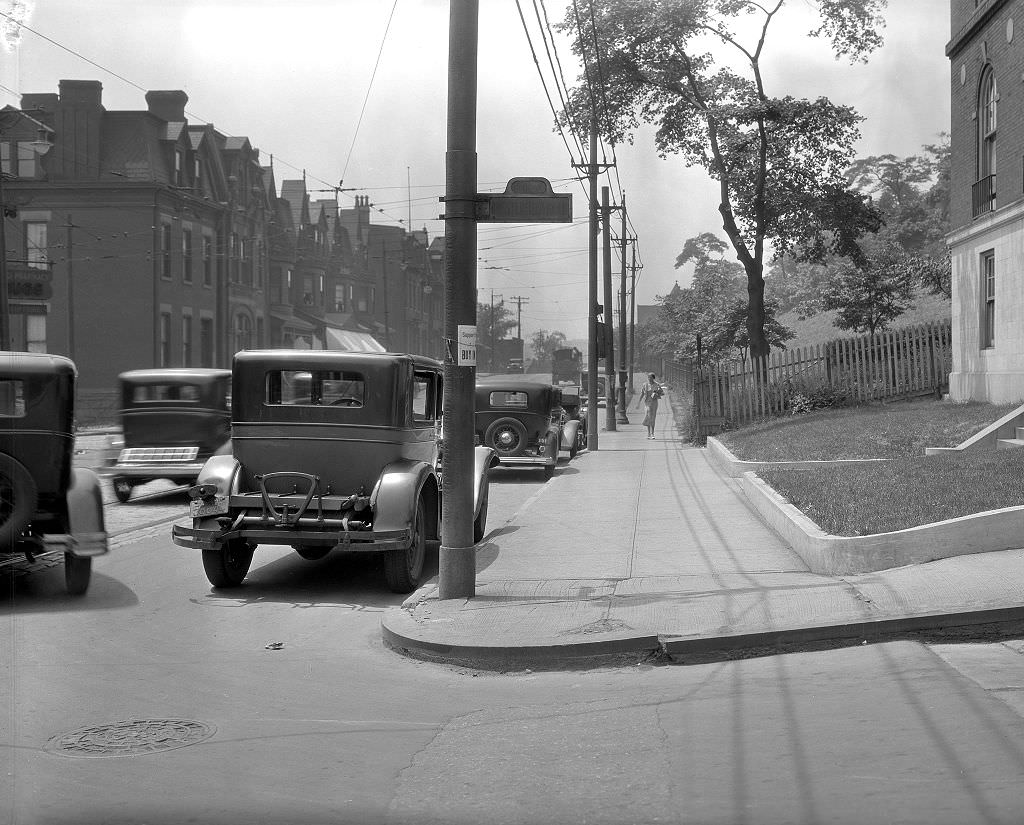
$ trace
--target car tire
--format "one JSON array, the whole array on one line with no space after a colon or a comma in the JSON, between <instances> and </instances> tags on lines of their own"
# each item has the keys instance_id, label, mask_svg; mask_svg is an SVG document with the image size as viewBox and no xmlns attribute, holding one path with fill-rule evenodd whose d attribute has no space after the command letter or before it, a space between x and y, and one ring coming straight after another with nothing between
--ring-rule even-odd
<instances>
[{"instance_id":1,"label":"car tire","mask_svg":"<svg viewBox=\"0 0 1024 825\"><path fill-rule=\"evenodd\" d=\"M387 584L391 591L397 593L409 593L417 588L422 578L426 554L426 533L423 503L422 499L418 501L413 520L413 533L409 548L386 551L385 560L385 576Z\"/></svg>"},{"instance_id":2,"label":"car tire","mask_svg":"<svg viewBox=\"0 0 1024 825\"><path fill-rule=\"evenodd\" d=\"M30 522L35 511L38 493L34 479L26 467L11 456L0 453L0 548L9 548L13 546L24 529Z\"/></svg>"},{"instance_id":3,"label":"car tire","mask_svg":"<svg viewBox=\"0 0 1024 825\"><path fill-rule=\"evenodd\" d=\"M212 586L218 588L231 588L239 586L245 578L248 572L254 552L254 548L244 541L239 539L235 539L224 543L217 549L203 549L202 554L203 564L206 575Z\"/></svg>"},{"instance_id":4,"label":"car tire","mask_svg":"<svg viewBox=\"0 0 1024 825\"><path fill-rule=\"evenodd\" d=\"M555 469L555 465L545 465L543 468L544 481L550 480L553 477Z\"/></svg>"},{"instance_id":5,"label":"car tire","mask_svg":"<svg viewBox=\"0 0 1024 825\"><path fill-rule=\"evenodd\" d=\"M479 511L473 523L473 538L474 544L481 542L485 535L488 510L489 490L489 484L484 486L483 496Z\"/></svg>"},{"instance_id":6,"label":"car tire","mask_svg":"<svg viewBox=\"0 0 1024 825\"><path fill-rule=\"evenodd\" d=\"M332 548L328 546L312 545L298 545L293 548L300 557L308 561L317 561L326 557L330 552Z\"/></svg>"},{"instance_id":7,"label":"car tire","mask_svg":"<svg viewBox=\"0 0 1024 825\"><path fill-rule=\"evenodd\" d=\"M134 485L128 478L122 477L115 477L112 482L113 490L115 496L120 503L126 503L130 498Z\"/></svg>"},{"instance_id":8,"label":"car tire","mask_svg":"<svg viewBox=\"0 0 1024 825\"><path fill-rule=\"evenodd\" d=\"M486 429L484 435L484 444L493 447L500 456L514 456L522 454L527 445L527 437L526 428L519 420L509 417L504 417L492 422Z\"/></svg>"},{"instance_id":9,"label":"car tire","mask_svg":"<svg viewBox=\"0 0 1024 825\"><path fill-rule=\"evenodd\" d=\"M64 553L65 588L70 595L81 595L87 591L91 577L92 557L79 557L69 553Z\"/></svg>"}]
</instances>

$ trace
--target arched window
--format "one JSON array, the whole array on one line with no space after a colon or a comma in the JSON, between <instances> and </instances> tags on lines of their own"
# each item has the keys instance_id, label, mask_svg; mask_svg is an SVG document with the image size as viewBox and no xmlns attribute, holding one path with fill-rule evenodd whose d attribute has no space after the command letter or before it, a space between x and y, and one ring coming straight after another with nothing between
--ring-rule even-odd
<instances>
[{"instance_id":1,"label":"arched window","mask_svg":"<svg viewBox=\"0 0 1024 825\"><path fill-rule=\"evenodd\" d=\"M995 209L996 189L996 137L998 96L995 77L990 64L983 69L979 90L978 111L978 147L977 182L974 187L973 198L973 212L975 216Z\"/></svg>"},{"instance_id":2,"label":"arched window","mask_svg":"<svg viewBox=\"0 0 1024 825\"><path fill-rule=\"evenodd\" d=\"M235 352L252 348L252 322L249 316L243 313L239 313L236 317L235 322Z\"/></svg>"}]
</instances>

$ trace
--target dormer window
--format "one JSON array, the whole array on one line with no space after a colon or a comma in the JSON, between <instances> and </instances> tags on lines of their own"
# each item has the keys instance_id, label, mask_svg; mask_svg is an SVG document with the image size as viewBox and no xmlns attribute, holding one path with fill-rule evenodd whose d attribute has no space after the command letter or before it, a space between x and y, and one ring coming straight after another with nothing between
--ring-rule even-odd
<instances>
[{"instance_id":1,"label":"dormer window","mask_svg":"<svg viewBox=\"0 0 1024 825\"><path fill-rule=\"evenodd\" d=\"M174 182L176 186L184 186L183 167L184 163L183 152L179 149L175 149L174 156Z\"/></svg>"}]
</instances>

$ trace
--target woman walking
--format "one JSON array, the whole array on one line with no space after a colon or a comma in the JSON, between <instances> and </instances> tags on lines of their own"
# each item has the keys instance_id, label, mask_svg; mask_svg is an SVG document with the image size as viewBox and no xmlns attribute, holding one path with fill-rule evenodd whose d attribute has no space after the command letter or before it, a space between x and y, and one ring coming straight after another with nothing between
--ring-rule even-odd
<instances>
[{"instance_id":1,"label":"woman walking","mask_svg":"<svg viewBox=\"0 0 1024 825\"><path fill-rule=\"evenodd\" d=\"M659 400L664 394L664 388L657 382L655 373L649 373L648 382L643 385L640 395L640 399L647 409L643 421L647 429L647 439L654 439L655 426Z\"/></svg>"}]
</instances>

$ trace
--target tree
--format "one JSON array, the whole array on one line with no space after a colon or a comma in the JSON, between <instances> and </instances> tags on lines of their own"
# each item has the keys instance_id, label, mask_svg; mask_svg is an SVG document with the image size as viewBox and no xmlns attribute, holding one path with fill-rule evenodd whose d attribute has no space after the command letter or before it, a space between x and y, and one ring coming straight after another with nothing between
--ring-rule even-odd
<instances>
[{"instance_id":1,"label":"tree","mask_svg":"<svg viewBox=\"0 0 1024 825\"><path fill-rule=\"evenodd\" d=\"M538 330L530 337L530 346L534 360L548 366L552 360L555 350L564 347L567 338L561 331L554 331L549 333L545 330Z\"/></svg>"},{"instance_id":2,"label":"tree","mask_svg":"<svg viewBox=\"0 0 1024 825\"><path fill-rule=\"evenodd\" d=\"M834 322L839 328L868 333L872 336L913 306L914 289L921 277L916 265L920 257L906 253L896 241L891 238L871 245L859 263L848 261L841 262L829 281L823 284L822 307L827 311L838 311Z\"/></svg>"},{"instance_id":3,"label":"tree","mask_svg":"<svg viewBox=\"0 0 1024 825\"><path fill-rule=\"evenodd\" d=\"M478 362L482 365L486 364L494 368L494 343L505 338L506 334L517 326L517 321L512 310L502 302L494 305L487 303L478 303L477 307L478 347Z\"/></svg>"},{"instance_id":4,"label":"tree","mask_svg":"<svg viewBox=\"0 0 1024 825\"><path fill-rule=\"evenodd\" d=\"M657 125L655 144L662 157L679 153L688 166L701 166L719 185L719 209L725 233L745 273L748 304L746 323L753 358L764 358L771 347L765 334L764 257L768 243L780 252L798 248L804 256L822 257L830 251L853 257L859 254L855 239L879 226L878 212L850 188L843 174L850 162L860 117L851 108L834 105L825 98L770 97L763 82L761 55L772 25L788 0L770 0L766 5L746 0L573 0L561 27L573 37L573 50L582 58L585 70L579 86L572 91L561 119L584 133L594 118L602 135L614 144L630 140L643 121ZM830 38L835 56L860 61L881 44L882 11L887 0L815 0L817 26L809 35ZM709 40L735 55L746 74L716 61L708 50ZM738 18L757 21L752 44L745 44L734 26Z\"/></svg>"}]
</instances>

